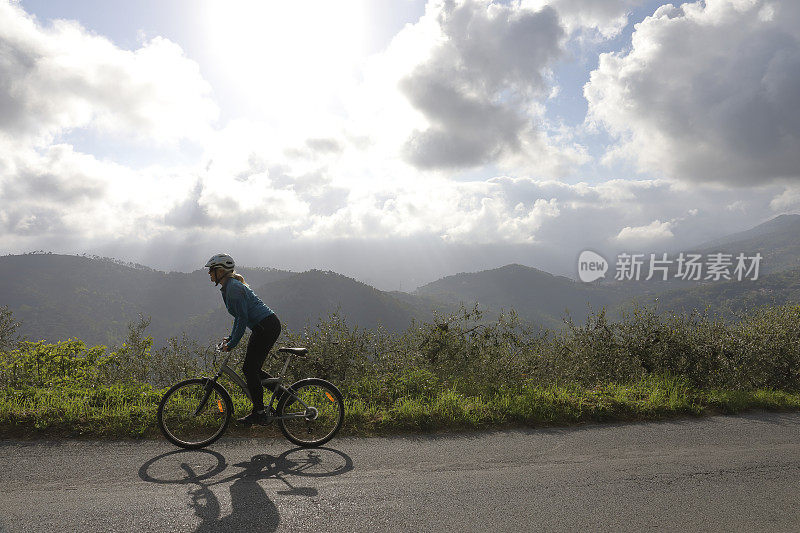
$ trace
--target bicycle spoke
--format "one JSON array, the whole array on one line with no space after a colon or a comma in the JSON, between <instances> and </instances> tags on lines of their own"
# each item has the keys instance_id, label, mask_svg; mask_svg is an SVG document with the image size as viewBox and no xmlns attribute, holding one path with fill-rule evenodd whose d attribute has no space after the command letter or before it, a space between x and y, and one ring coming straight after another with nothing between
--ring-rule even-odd
<instances>
[{"instance_id":1,"label":"bicycle spoke","mask_svg":"<svg viewBox=\"0 0 800 533\"><path fill-rule=\"evenodd\" d=\"M292 417L280 419L280 426L286 437L294 443L303 446L318 446L329 440L338 430L341 425L344 413L344 409L340 393L331 385L323 380L309 379L305 383L293 386L295 398L291 398L282 405L282 411L279 415Z\"/></svg>"},{"instance_id":2,"label":"bicycle spoke","mask_svg":"<svg viewBox=\"0 0 800 533\"><path fill-rule=\"evenodd\" d=\"M207 444L219 437L227 425L230 415L230 409L226 400L215 387L207 393L204 380L197 379L185 382L175 387L166 394L159 409L159 422L162 430L169 439L180 446L189 447L199 447ZM202 399L207 399L203 404Z\"/></svg>"}]
</instances>

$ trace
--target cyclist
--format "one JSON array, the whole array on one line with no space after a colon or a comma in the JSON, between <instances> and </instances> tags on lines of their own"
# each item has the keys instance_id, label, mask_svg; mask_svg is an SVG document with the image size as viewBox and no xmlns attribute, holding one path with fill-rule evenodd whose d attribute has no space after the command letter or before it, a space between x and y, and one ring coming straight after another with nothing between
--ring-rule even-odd
<instances>
[{"instance_id":1,"label":"cyclist","mask_svg":"<svg viewBox=\"0 0 800 533\"><path fill-rule=\"evenodd\" d=\"M215 254L206 264L211 279L216 285L220 285L223 301L228 311L235 319L230 336L225 338L222 350L227 352L236 347L248 326L251 331L243 366L243 370L253 403L252 412L248 415L237 420L244 424L266 424L271 420L265 411L263 400L264 390L260 379L272 376L260 369L281 332L281 325L275 313L265 305L245 282L243 277L234 271L235 263L229 254Z\"/></svg>"}]
</instances>

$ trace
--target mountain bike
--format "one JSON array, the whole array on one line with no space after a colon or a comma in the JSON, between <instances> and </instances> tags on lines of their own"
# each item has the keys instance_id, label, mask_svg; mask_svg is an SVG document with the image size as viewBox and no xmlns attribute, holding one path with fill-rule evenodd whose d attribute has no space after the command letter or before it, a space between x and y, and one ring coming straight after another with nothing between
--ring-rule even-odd
<instances>
[{"instance_id":1,"label":"mountain bike","mask_svg":"<svg viewBox=\"0 0 800 533\"><path fill-rule=\"evenodd\" d=\"M222 436L230 423L233 411L233 401L227 390L217 381L225 374L252 401L246 382L229 364L233 352L228 352L215 376L188 379L175 384L165 393L158 406L157 417L158 426L167 440L180 447L190 449L202 448L211 444ZM275 421L286 438L296 445L304 447L318 447L332 439L340 429L344 419L344 406L342 394L336 386L325 380L317 378L301 379L287 388L282 383L292 357L305 357L309 349L281 347L276 352L288 354L280 376L261 379L265 390L272 389L270 400L265 403L268 423ZM221 353L222 343L216 347L217 353ZM273 410L272 405L277 398L277 405Z\"/></svg>"}]
</instances>

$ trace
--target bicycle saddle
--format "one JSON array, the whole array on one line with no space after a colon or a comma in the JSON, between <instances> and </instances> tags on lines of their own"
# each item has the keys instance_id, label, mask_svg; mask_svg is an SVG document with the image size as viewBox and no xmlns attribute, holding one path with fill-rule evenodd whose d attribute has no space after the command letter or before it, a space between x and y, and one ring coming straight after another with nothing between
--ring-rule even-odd
<instances>
[{"instance_id":1,"label":"bicycle saddle","mask_svg":"<svg viewBox=\"0 0 800 533\"><path fill-rule=\"evenodd\" d=\"M298 356L305 356L308 352L308 348L298 348L282 347L277 350L280 352L291 353Z\"/></svg>"}]
</instances>

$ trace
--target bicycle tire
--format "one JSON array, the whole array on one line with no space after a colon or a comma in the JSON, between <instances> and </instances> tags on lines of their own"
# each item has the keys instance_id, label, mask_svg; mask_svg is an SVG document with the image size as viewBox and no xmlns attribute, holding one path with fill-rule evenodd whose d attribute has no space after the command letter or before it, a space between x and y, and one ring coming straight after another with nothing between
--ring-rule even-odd
<instances>
[{"instance_id":1,"label":"bicycle tire","mask_svg":"<svg viewBox=\"0 0 800 533\"><path fill-rule=\"evenodd\" d=\"M344 417L344 404L342 395L338 388L329 382L318 378L309 378L295 382L289 389L293 394L285 394L278 404L276 411L279 417L291 415L298 415L302 412L297 409L303 405L296 401L294 396L300 397L307 405L316 409L316 416L312 418L278 418L278 424L285 437L295 445L303 447L317 447L323 445L333 438L342 426ZM303 407L302 413L310 413Z\"/></svg>"},{"instance_id":2,"label":"bicycle tire","mask_svg":"<svg viewBox=\"0 0 800 533\"><path fill-rule=\"evenodd\" d=\"M177 446L188 449L202 448L211 444L224 434L232 416L233 406L229 395L222 385L213 381L211 391L199 415L194 414L200 401L206 394L206 384L210 382L208 378L192 378L180 382L174 385L165 393L158 406L157 415L158 426L164 436L171 442Z\"/></svg>"}]
</instances>

